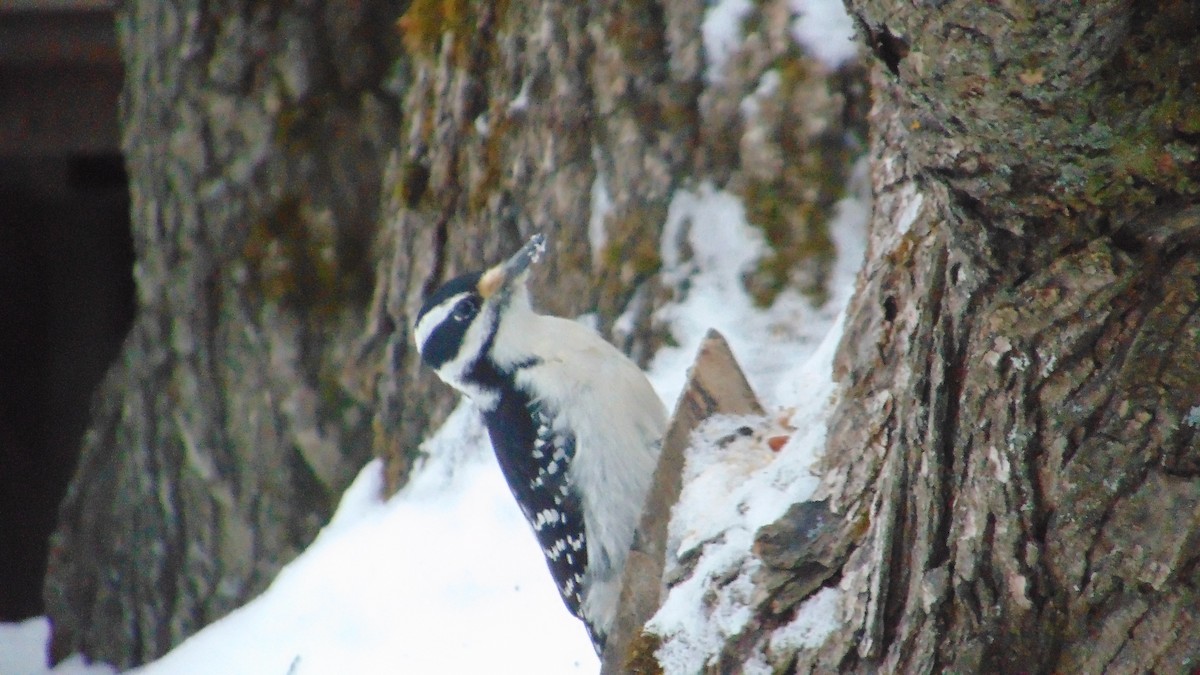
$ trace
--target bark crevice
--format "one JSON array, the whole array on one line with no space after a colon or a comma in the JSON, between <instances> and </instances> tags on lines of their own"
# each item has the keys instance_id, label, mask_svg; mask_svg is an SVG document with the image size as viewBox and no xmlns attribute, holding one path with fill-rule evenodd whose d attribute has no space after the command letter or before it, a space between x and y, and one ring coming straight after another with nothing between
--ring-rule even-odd
<instances>
[{"instance_id":1,"label":"bark crevice","mask_svg":"<svg viewBox=\"0 0 1200 675\"><path fill-rule=\"evenodd\" d=\"M1107 178L1136 173L1119 132L1143 139L1139 124L1173 105L1158 100L1139 110L1128 97L1143 86L1177 93L1168 75L1116 73L1120 66L1157 57L1192 62L1196 36L1180 34L1124 2L1098 3L1082 13L987 7L965 2L943 3L937 10L866 0L850 6L878 49L882 27L904 40L903 59L880 55L872 153L876 208L859 294L852 303L836 369L844 390L830 429L825 486L835 508L875 495L871 523L842 572L847 628L817 652L800 657L800 670L852 665L857 670L980 672L1125 670L1133 654L1177 669L1198 655L1174 635L1151 639L1141 619L1121 608L1136 598L1164 621L1191 625L1196 573L1196 488L1169 471L1196 454L1185 445L1197 435L1183 420L1200 395L1198 305L1194 227L1196 188L1163 156L1156 176L1142 174L1125 189ZM1163 146L1181 142L1174 121L1152 131ZM1075 50L1042 50L1051 36L1062 36ZM1165 13L1184 21L1197 10L1174 6ZM1103 658L1088 651L1096 640L1107 640Z\"/></svg>"}]
</instances>

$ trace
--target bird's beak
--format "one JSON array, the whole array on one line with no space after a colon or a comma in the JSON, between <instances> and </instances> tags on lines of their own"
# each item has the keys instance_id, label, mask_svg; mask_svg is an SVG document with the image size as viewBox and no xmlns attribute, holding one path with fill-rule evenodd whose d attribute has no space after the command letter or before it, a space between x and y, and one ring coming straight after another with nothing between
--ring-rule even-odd
<instances>
[{"instance_id":1,"label":"bird's beak","mask_svg":"<svg viewBox=\"0 0 1200 675\"><path fill-rule=\"evenodd\" d=\"M530 264L538 261L546 247L546 240L543 234L539 233L532 236L522 248L508 260L490 269L481 276L477 289L482 298L487 300L500 291L507 288L527 270Z\"/></svg>"}]
</instances>

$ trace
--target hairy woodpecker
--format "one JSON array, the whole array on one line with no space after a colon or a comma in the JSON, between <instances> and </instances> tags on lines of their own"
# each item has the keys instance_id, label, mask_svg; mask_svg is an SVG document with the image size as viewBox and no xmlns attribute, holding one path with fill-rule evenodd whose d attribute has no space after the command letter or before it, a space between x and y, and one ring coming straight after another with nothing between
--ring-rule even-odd
<instances>
[{"instance_id":1,"label":"hairy woodpecker","mask_svg":"<svg viewBox=\"0 0 1200 675\"><path fill-rule=\"evenodd\" d=\"M666 409L640 369L629 358L590 329L571 320L538 314L532 309L526 284L528 267L545 251L545 236L536 233L511 259L482 273L465 274L446 283L430 296L417 317L413 335L422 358L443 380L473 400L479 408L504 477L540 545L564 603L585 624L597 652L601 652L616 612L622 572L653 474L666 424Z\"/></svg>"}]
</instances>

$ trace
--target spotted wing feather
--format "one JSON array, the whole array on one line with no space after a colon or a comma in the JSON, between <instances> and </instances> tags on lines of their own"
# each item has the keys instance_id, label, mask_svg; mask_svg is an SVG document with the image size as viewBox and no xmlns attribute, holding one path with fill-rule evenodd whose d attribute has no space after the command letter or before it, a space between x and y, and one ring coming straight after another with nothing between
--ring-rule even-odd
<instances>
[{"instance_id":1,"label":"spotted wing feather","mask_svg":"<svg viewBox=\"0 0 1200 675\"><path fill-rule=\"evenodd\" d=\"M581 502L572 482L568 470L575 451L575 437L555 431L552 417L535 404L529 406L536 431L532 457L537 468L530 482L531 494L531 513L527 515L564 602L572 613L579 617L583 594L583 584L587 561L587 546Z\"/></svg>"},{"instance_id":2,"label":"spotted wing feather","mask_svg":"<svg viewBox=\"0 0 1200 675\"><path fill-rule=\"evenodd\" d=\"M565 605L576 616L582 618L581 609L588 555L582 504L570 477L569 467L575 453L575 437L555 428L553 412L530 400L523 392L510 390L501 395L498 407L484 413L485 423L504 476L519 506L534 532Z\"/></svg>"}]
</instances>

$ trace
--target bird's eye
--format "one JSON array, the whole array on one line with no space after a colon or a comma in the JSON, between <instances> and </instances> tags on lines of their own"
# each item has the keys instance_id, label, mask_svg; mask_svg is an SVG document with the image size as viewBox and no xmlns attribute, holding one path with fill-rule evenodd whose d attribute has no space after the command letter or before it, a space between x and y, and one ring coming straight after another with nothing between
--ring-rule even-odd
<instances>
[{"instance_id":1,"label":"bird's eye","mask_svg":"<svg viewBox=\"0 0 1200 675\"><path fill-rule=\"evenodd\" d=\"M453 319L460 322L468 321L474 317L478 312L478 305L473 298L465 298L457 303L452 314Z\"/></svg>"}]
</instances>

